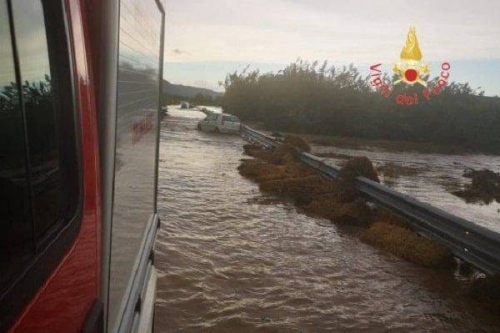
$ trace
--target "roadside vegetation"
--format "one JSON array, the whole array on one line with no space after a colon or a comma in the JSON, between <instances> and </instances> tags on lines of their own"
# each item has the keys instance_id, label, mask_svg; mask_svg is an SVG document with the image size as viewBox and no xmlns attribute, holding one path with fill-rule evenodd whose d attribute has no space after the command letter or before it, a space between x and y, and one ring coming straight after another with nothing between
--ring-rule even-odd
<instances>
[{"instance_id":1,"label":"roadside vegetation","mask_svg":"<svg viewBox=\"0 0 500 333\"><path fill-rule=\"evenodd\" d=\"M459 147L465 151L479 151L496 154L500 153L500 98L496 97L485 97L480 89L473 89L467 84L452 82L438 95L429 101L421 100L418 105L409 107L397 105L392 98L387 99L373 89L368 79L361 76L358 70L353 66L337 68L326 63L320 65L316 62L310 63L300 60L275 73L262 74L258 71L246 71L227 74L224 84L226 90L223 100L223 107L226 112L237 115L244 121L261 122L266 129L292 133L311 134L370 140L403 141ZM402 93L412 94L414 87L396 85L392 97ZM436 79L430 79L429 85L435 84Z\"/></svg>"}]
</instances>

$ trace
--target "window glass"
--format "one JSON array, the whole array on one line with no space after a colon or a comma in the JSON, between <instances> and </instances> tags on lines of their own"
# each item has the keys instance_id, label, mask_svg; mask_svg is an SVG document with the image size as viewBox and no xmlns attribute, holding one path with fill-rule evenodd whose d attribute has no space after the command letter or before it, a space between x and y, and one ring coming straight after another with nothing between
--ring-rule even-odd
<instances>
[{"instance_id":1,"label":"window glass","mask_svg":"<svg viewBox=\"0 0 500 333\"><path fill-rule=\"evenodd\" d=\"M120 307L124 304L141 250L141 243L155 211L156 160L157 124L159 108L159 81L161 77L159 72L160 60L161 14L155 0L121 0L120 5L120 27L117 105L114 203L113 212L111 250L109 304L109 322L111 329L119 320L118 315Z\"/></svg>"},{"instance_id":2,"label":"window glass","mask_svg":"<svg viewBox=\"0 0 500 333\"><path fill-rule=\"evenodd\" d=\"M223 120L229 122L239 122L238 118L237 118L233 116L231 116L225 115L224 117L223 115Z\"/></svg>"},{"instance_id":3,"label":"window glass","mask_svg":"<svg viewBox=\"0 0 500 333\"><path fill-rule=\"evenodd\" d=\"M27 174L22 113L20 106L19 93L16 79L7 5L6 1L2 0L0 4L0 132L0 249L0 286L1 288L33 253L32 230L32 224L29 218Z\"/></svg>"},{"instance_id":4,"label":"window glass","mask_svg":"<svg viewBox=\"0 0 500 333\"><path fill-rule=\"evenodd\" d=\"M26 0L22 1L13 1L13 11L21 74L23 98L25 111L30 165L33 194L32 203L36 237L41 238L49 228L61 218L61 180L57 130L58 120L56 116L57 108L56 96L51 92L52 80L49 59L49 54L43 7L40 0Z\"/></svg>"},{"instance_id":5,"label":"window glass","mask_svg":"<svg viewBox=\"0 0 500 333\"><path fill-rule=\"evenodd\" d=\"M47 246L52 243L56 234L74 217L79 200L78 166L75 145L74 118L68 55L64 30L59 27L61 11L56 2L36 0L11 1L12 10L9 14L7 0L0 0L0 216L0 297L4 297L11 289L4 287L15 286L20 273L28 267L36 267L32 263L44 266L48 271L57 264L56 255L49 259L41 259ZM39 276L30 286L35 286L47 276L38 269ZM29 294L17 295L20 303ZM13 57L17 48L18 58Z\"/></svg>"}]
</instances>

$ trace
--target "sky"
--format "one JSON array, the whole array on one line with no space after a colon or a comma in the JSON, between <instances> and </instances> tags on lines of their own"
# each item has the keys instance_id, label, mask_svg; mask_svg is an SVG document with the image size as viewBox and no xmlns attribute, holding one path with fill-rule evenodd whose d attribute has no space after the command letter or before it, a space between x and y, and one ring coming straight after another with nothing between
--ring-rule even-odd
<instances>
[{"instance_id":1,"label":"sky","mask_svg":"<svg viewBox=\"0 0 500 333\"><path fill-rule=\"evenodd\" d=\"M451 79L460 82L468 82L474 87L482 87L488 95L500 95L500 37L500 1L490 0L459 1L417 0L398 1L382 0L373 1L295 0L185 0L167 2L166 16L164 77L170 82L197 86L221 91L220 81L224 80L227 73L243 69L248 65L263 72L276 71L299 58L310 61L320 61L327 60L330 64L341 65L352 63L364 73L368 71L369 66L380 62L391 68L392 64L398 61L410 24L415 26L423 56L423 61L431 63L431 76L438 75L438 64L443 61L448 61L452 64Z\"/></svg>"}]
</instances>

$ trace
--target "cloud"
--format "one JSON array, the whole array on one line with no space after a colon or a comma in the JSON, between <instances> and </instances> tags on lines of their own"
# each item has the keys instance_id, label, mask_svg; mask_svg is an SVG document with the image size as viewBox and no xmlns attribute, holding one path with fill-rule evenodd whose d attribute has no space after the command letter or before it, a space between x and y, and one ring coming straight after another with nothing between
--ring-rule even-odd
<instances>
[{"instance_id":1,"label":"cloud","mask_svg":"<svg viewBox=\"0 0 500 333\"><path fill-rule=\"evenodd\" d=\"M194 83L201 76L214 87L226 74L249 64L255 64L264 71L260 64L280 64L281 68L299 58L310 61L327 59L330 64L340 65L353 63L360 68L379 62L389 64L399 60L400 52L405 43L409 25L415 25L424 61L438 63L446 60L452 62L454 69L454 78L468 80L471 84L484 86L491 93L500 91L500 84L495 76L500 62L500 1L490 0L408 0L396 2L392 0L367 1L363 0L341 1L321 0L184 0L171 2L167 14L169 19L166 25L165 42L172 51L165 53L165 60L171 70L164 72L175 81ZM479 64L487 64L480 71L474 67Z\"/></svg>"},{"instance_id":2,"label":"cloud","mask_svg":"<svg viewBox=\"0 0 500 333\"><path fill-rule=\"evenodd\" d=\"M389 0L368 1L286 0L244 0L240 1L224 0L187 0L180 2L173 2L170 8L170 22L166 28L166 43L181 50L196 46L196 50L189 54L176 54L170 61L247 61L287 63L297 58L327 60L334 62L370 63L374 61L393 61L399 58L399 52L404 44L409 25L415 25L425 60L434 61L465 59L485 59L500 58L500 43L497 37L500 33L500 2L492 0L463 1L459 0L451 1L410 0L395 3Z\"/></svg>"}]
</instances>

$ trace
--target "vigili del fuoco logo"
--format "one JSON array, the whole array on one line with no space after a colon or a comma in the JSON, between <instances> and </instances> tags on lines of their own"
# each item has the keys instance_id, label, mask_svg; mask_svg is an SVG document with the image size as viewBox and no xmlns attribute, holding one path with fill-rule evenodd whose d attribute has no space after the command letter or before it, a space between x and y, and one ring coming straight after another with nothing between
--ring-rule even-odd
<instances>
[{"instance_id":1,"label":"vigili del fuoco logo","mask_svg":"<svg viewBox=\"0 0 500 333\"><path fill-rule=\"evenodd\" d=\"M446 61L441 64L439 77L437 81L431 85L427 81L431 73L430 64L423 61L423 57L418 40L415 27L411 26L408 33L406 43L402 49L400 55L400 61L393 64L393 78L392 82L385 82L383 75L380 69L381 63L370 66L370 83L385 97L390 99L393 94L394 86L402 84L419 87L422 89L412 89L412 93L406 93L398 94L394 99L397 104L404 105L418 105L422 99L429 100L434 96L439 95L447 85L450 74L450 63Z\"/></svg>"}]
</instances>

